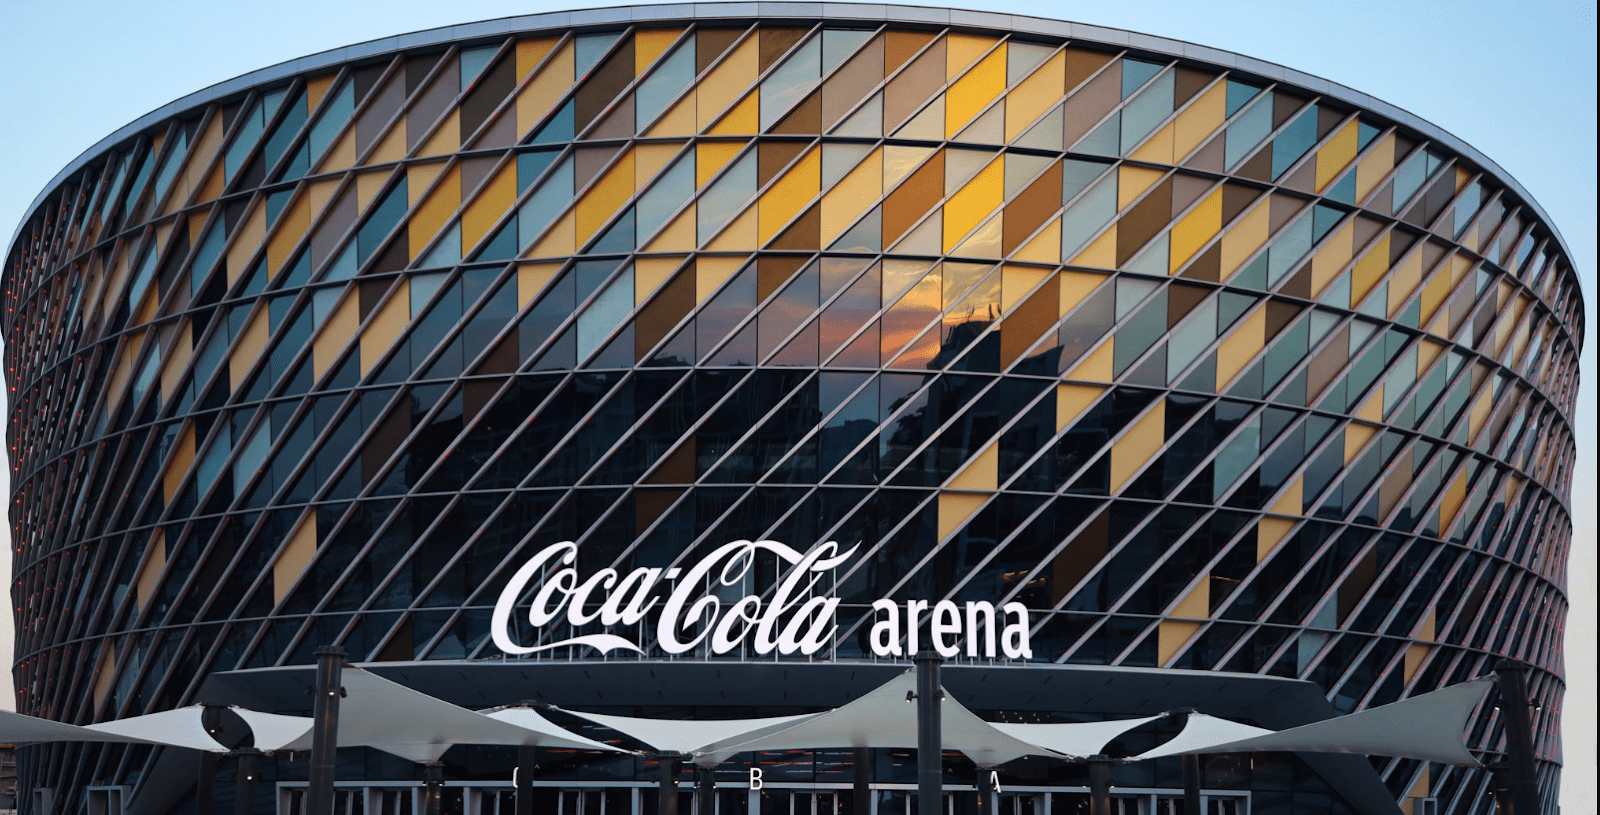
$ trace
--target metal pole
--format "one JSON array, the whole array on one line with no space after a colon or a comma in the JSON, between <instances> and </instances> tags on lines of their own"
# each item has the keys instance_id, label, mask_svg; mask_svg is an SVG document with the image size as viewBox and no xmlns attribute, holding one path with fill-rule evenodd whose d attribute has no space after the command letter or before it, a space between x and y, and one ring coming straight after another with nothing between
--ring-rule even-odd
<instances>
[{"instance_id":1,"label":"metal pole","mask_svg":"<svg viewBox=\"0 0 1600 815\"><path fill-rule=\"evenodd\" d=\"M256 765L259 752L253 749L234 751L238 755L235 815L255 815L255 794L259 774Z\"/></svg>"},{"instance_id":2,"label":"metal pole","mask_svg":"<svg viewBox=\"0 0 1600 815\"><path fill-rule=\"evenodd\" d=\"M870 749L865 747L857 747L854 752L853 813L857 815L868 815L871 811L871 756Z\"/></svg>"},{"instance_id":3,"label":"metal pole","mask_svg":"<svg viewBox=\"0 0 1600 815\"><path fill-rule=\"evenodd\" d=\"M339 704L343 691L340 682L346 652L341 646L323 646L316 651L317 666L315 683L313 737L307 801L307 815L333 815Z\"/></svg>"},{"instance_id":4,"label":"metal pole","mask_svg":"<svg viewBox=\"0 0 1600 815\"><path fill-rule=\"evenodd\" d=\"M663 755L659 757L661 775L659 780L658 801L658 815L679 815L677 783L681 765L681 761L674 757Z\"/></svg>"},{"instance_id":5,"label":"metal pole","mask_svg":"<svg viewBox=\"0 0 1600 815\"><path fill-rule=\"evenodd\" d=\"M196 791L196 815L215 815L215 778L218 767L218 754L208 751L202 751L200 755ZM215 740L221 731L221 717L224 706L209 702L202 702L201 724L206 733Z\"/></svg>"},{"instance_id":6,"label":"metal pole","mask_svg":"<svg viewBox=\"0 0 1600 815\"><path fill-rule=\"evenodd\" d=\"M537 764L537 747L529 745L519 747L515 788L516 802L516 815L534 815L533 804L533 780Z\"/></svg>"},{"instance_id":7,"label":"metal pole","mask_svg":"<svg viewBox=\"0 0 1600 815\"><path fill-rule=\"evenodd\" d=\"M977 812L981 815L995 815L998 811L998 802L995 796L995 791L990 780L994 768L980 765L976 769Z\"/></svg>"},{"instance_id":8,"label":"metal pole","mask_svg":"<svg viewBox=\"0 0 1600 815\"><path fill-rule=\"evenodd\" d=\"M423 808L424 815L440 815L442 808L443 772L444 768L442 762L438 761L425 762L424 779Z\"/></svg>"},{"instance_id":9,"label":"metal pole","mask_svg":"<svg viewBox=\"0 0 1600 815\"><path fill-rule=\"evenodd\" d=\"M940 675L941 658L920 657L916 661L916 696L918 767L918 812L922 815L935 815L942 812L942 743L940 705L942 694Z\"/></svg>"},{"instance_id":10,"label":"metal pole","mask_svg":"<svg viewBox=\"0 0 1600 815\"><path fill-rule=\"evenodd\" d=\"M1200 794L1201 780L1200 757L1196 753L1182 756L1184 788L1184 815L1200 815L1202 811Z\"/></svg>"},{"instance_id":11,"label":"metal pole","mask_svg":"<svg viewBox=\"0 0 1600 815\"><path fill-rule=\"evenodd\" d=\"M1110 784L1110 763L1108 758L1104 756L1094 756L1089 759L1089 775L1091 802L1091 815L1111 815Z\"/></svg>"},{"instance_id":12,"label":"metal pole","mask_svg":"<svg viewBox=\"0 0 1600 815\"><path fill-rule=\"evenodd\" d=\"M696 786L695 803L695 815L714 815L716 810L715 803L715 767L710 765L695 765Z\"/></svg>"},{"instance_id":13,"label":"metal pole","mask_svg":"<svg viewBox=\"0 0 1600 815\"><path fill-rule=\"evenodd\" d=\"M1531 719L1528 710L1528 694L1523 675L1527 667L1509 662L1501 662L1496 668L1503 722L1507 737L1509 772L1507 779L1515 815L1537 815L1542 812L1537 781Z\"/></svg>"}]
</instances>

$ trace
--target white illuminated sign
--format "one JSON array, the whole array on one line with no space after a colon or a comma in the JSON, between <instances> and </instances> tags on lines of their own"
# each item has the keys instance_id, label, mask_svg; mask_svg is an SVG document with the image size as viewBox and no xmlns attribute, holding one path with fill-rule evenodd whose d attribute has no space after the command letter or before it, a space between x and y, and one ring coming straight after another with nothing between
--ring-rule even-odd
<instances>
[{"instance_id":1,"label":"white illuminated sign","mask_svg":"<svg viewBox=\"0 0 1600 815\"><path fill-rule=\"evenodd\" d=\"M589 646L604 654L618 649L646 653L639 643L614 633L585 634L542 645L523 645L512 638L509 627L518 600L542 573L545 578L526 609L526 620L536 631L560 619L575 627L598 622L602 627L638 626L654 613L656 644L668 654L682 654L707 644L714 655L738 650L748 639L755 654L813 655L836 636L838 598L814 592L822 578L849 561L859 547L843 550L832 540L803 553L781 542L740 540L722 546L688 568L636 568L625 575L607 567L582 579L575 567L577 544L565 541L540 550L516 571L496 602L490 627L495 645L507 654L524 655L570 646ZM964 650L968 657L1030 658L1028 611L1021 603L990 603L908 600L903 606L887 599L872 603L875 620L868 636L872 654L883 657L915 656L924 642L942 657L956 657ZM770 553L787 567L769 597L751 593L727 602L727 590L750 587L758 553ZM921 630L926 619L928 631L924 641Z\"/></svg>"}]
</instances>

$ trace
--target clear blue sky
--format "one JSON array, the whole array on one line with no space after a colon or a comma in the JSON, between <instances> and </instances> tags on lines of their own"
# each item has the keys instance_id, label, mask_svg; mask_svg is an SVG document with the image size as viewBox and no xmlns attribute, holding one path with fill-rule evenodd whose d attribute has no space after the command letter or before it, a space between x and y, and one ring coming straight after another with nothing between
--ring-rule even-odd
<instances>
[{"instance_id":1,"label":"clear blue sky","mask_svg":"<svg viewBox=\"0 0 1600 815\"><path fill-rule=\"evenodd\" d=\"M1516 177L1543 206L1564 234L1583 280L1589 315L1579 414L1579 474L1574 488L1576 521L1567 666L1565 812L1595 814L1595 432L1596 108L1596 14L1594 2L1541 1L1518 4L1482 1L1356 0L1317 3L1169 0L1073 2L965 2L965 7L1067 19L1134 30L1244 53L1339 82L1414 112L1465 139ZM163 104L218 81L292 58L369 39L451 24L593 4L488 0L341 2L337 0L281 0L250 4L195 0L154 3L0 0L0 225L0 239L7 242L29 204L56 171L112 130ZM10 705L9 674L0 670L0 703ZM8 644L0 664L9 665Z\"/></svg>"}]
</instances>

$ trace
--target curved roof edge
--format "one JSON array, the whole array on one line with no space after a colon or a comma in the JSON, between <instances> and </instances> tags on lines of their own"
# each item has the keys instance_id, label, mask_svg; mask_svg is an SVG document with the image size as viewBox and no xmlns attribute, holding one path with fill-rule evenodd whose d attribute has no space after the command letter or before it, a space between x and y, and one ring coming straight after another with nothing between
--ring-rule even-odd
<instances>
[{"instance_id":1,"label":"curved roof edge","mask_svg":"<svg viewBox=\"0 0 1600 815\"><path fill-rule=\"evenodd\" d=\"M1267 61L1208 46L1109 27L1021 15L926 6L839 2L745 2L722 0L717 2L605 7L515 16L436 28L362 42L293 59L222 81L156 108L99 140L58 172L36 196L13 231L6 255L41 203L70 176L106 150L163 119L254 86L331 65L426 46L547 29L673 20L806 18L813 19L909 22L1005 30L1092 41L1215 64L1301 87L1376 113L1428 136L1492 172L1531 207L1557 240L1571 267L1573 253L1553 219L1513 175L1459 137L1410 112L1347 86Z\"/></svg>"}]
</instances>

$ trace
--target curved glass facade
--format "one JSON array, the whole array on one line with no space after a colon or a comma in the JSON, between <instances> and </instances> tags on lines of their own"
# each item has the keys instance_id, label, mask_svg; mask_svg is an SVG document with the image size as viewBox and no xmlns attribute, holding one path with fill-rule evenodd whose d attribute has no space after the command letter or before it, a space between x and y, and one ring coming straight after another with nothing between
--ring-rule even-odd
<instances>
[{"instance_id":1,"label":"curved glass facade","mask_svg":"<svg viewBox=\"0 0 1600 815\"><path fill-rule=\"evenodd\" d=\"M1532 662L1542 784L1553 792L1558 769L1573 413L1583 321L1576 276L1558 237L1511 181L1434 129L1357 106L1341 92L1107 41L1009 29L852 19L714 17L516 29L262 72L101 145L48 191L13 241L4 270L19 711L81 723L188 705L213 672L310 663L317 646L342 644L357 662L498 658L489 623L496 596L532 551L570 539L583 569L681 564L733 539L860 543L856 561L834 575L842 622L824 660L866 659L864 617L876 598L1019 601L1031 608L1033 662L1252 673L1309 679L1342 714L1483 675L1506 657ZM150 750L64 746L24 750L24 778L61 789L107 777L137 783ZM1489 812L1489 772L1375 758L1393 798L1433 797L1452 812ZM1503 750L1498 714L1485 708L1467 735L1475 749ZM676 659L772 660L700 649ZM538 662L599 659L577 648L540 655ZM647 659L666 656L641 628Z\"/></svg>"}]
</instances>

